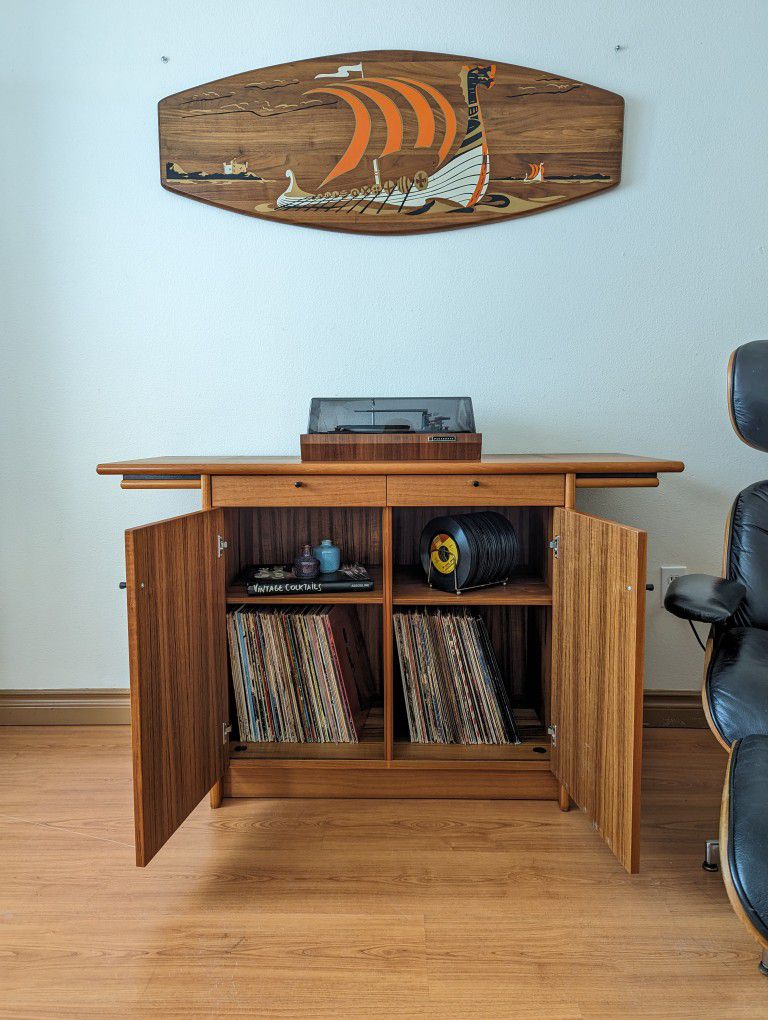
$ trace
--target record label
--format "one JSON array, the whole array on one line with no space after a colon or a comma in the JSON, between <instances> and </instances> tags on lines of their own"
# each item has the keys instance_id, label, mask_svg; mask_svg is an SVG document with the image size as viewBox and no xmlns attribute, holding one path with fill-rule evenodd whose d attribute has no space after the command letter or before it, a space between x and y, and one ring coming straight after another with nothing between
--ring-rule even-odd
<instances>
[{"instance_id":1,"label":"record label","mask_svg":"<svg viewBox=\"0 0 768 1020\"><path fill-rule=\"evenodd\" d=\"M433 567L441 573L446 575L454 572L458 563L459 555L457 546L452 537L446 534L437 534L432 540L430 547L430 559Z\"/></svg>"}]
</instances>

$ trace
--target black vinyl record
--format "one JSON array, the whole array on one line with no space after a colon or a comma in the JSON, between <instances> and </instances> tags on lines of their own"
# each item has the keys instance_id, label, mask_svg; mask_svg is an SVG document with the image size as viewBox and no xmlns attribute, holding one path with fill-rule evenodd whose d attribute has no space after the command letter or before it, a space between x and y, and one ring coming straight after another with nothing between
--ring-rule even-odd
<instances>
[{"instance_id":1,"label":"black vinyl record","mask_svg":"<svg viewBox=\"0 0 768 1020\"><path fill-rule=\"evenodd\" d=\"M433 519L423 530L420 541L420 557L423 569L433 585L443 590L450 591L467 586L473 564L473 551L466 531L459 522L460 517L447 516Z\"/></svg>"},{"instance_id":2,"label":"black vinyl record","mask_svg":"<svg viewBox=\"0 0 768 1020\"><path fill-rule=\"evenodd\" d=\"M515 529L507 518L495 511L481 511L435 518L426 525L421 534L419 551L422 566L430 584L442 590L453 591L505 582L515 569L519 559L519 547Z\"/></svg>"}]
</instances>

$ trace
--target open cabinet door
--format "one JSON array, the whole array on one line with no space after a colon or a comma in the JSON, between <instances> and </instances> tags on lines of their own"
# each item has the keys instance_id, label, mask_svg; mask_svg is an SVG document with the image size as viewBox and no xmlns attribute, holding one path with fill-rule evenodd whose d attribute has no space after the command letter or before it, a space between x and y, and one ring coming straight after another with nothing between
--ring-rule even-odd
<instances>
[{"instance_id":1,"label":"open cabinet door","mask_svg":"<svg viewBox=\"0 0 768 1020\"><path fill-rule=\"evenodd\" d=\"M126 531L126 551L134 787L136 863L144 867L223 774L225 764L224 724L227 719L224 560L220 553L218 536L223 534L224 510L208 510Z\"/></svg>"},{"instance_id":2,"label":"open cabinet door","mask_svg":"<svg viewBox=\"0 0 768 1020\"><path fill-rule=\"evenodd\" d=\"M552 720L556 727L553 770L576 804L586 812L620 863L632 874L639 870L639 846L646 540L644 532L572 510L557 508L554 512L554 533L558 538L553 570L553 623Z\"/></svg>"}]
</instances>

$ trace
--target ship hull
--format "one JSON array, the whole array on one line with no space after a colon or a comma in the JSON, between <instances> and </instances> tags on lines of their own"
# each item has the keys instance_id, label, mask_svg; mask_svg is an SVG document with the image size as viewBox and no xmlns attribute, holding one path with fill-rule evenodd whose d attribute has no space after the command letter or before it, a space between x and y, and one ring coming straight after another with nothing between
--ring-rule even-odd
<instances>
[{"instance_id":1,"label":"ship hull","mask_svg":"<svg viewBox=\"0 0 768 1020\"><path fill-rule=\"evenodd\" d=\"M277 198L277 207L281 209L304 209L321 208L341 210L346 204L348 213L366 208L389 207L396 210L416 209L434 201L444 201L466 208L477 203L484 195L488 184L490 169L488 152L481 143L472 148L457 154L429 178L425 186L420 189L412 184L405 192L396 186L390 190L383 188L355 189L349 192L334 195L305 193L299 188L292 171L285 172L291 182L288 189Z\"/></svg>"}]
</instances>

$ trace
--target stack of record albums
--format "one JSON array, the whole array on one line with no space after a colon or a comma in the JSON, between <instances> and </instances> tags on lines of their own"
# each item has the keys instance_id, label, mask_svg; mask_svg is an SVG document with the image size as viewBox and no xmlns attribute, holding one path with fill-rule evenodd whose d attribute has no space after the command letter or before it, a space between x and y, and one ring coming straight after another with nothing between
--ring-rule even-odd
<instances>
[{"instance_id":1,"label":"stack of record albums","mask_svg":"<svg viewBox=\"0 0 768 1020\"><path fill-rule=\"evenodd\" d=\"M417 743L508 744L520 741L510 702L484 620L469 612L412 611L394 614L394 627L411 742Z\"/></svg>"},{"instance_id":2,"label":"stack of record albums","mask_svg":"<svg viewBox=\"0 0 768 1020\"><path fill-rule=\"evenodd\" d=\"M259 742L357 742L366 716L369 697L370 665L358 618L352 606L328 606L274 609L239 608L227 614L227 625L231 666L240 740Z\"/></svg>"}]
</instances>

